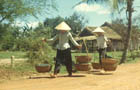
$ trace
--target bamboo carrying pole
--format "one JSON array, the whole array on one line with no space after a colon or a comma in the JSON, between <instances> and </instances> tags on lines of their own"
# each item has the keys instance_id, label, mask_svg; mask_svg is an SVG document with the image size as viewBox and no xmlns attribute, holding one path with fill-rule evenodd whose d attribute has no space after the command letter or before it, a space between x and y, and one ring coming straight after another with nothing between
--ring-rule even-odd
<instances>
[{"instance_id":1,"label":"bamboo carrying pole","mask_svg":"<svg viewBox=\"0 0 140 90\"><path fill-rule=\"evenodd\" d=\"M87 57L88 55L89 57L88 50L86 43L84 38L83 41L83 42L86 48Z\"/></svg>"}]
</instances>

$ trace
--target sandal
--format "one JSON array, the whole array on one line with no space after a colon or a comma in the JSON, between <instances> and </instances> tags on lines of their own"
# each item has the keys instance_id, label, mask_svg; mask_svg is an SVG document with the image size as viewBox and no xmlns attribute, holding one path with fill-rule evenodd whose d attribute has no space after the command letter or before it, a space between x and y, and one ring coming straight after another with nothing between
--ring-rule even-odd
<instances>
[{"instance_id":1,"label":"sandal","mask_svg":"<svg viewBox=\"0 0 140 90\"><path fill-rule=\"evenodd\" d=\"M53 78L57 78L57 75L51 74L50 73L50 77Z\"/></svg>"}]
</instances>

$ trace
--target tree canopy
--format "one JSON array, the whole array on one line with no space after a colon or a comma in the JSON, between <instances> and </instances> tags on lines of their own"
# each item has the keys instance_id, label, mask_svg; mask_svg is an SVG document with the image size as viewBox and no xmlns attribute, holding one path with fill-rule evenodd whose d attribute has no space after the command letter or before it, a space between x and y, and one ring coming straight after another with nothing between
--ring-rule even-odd
<instances>
[{"instance_id":1,"label":"tree canopy","mask_svg":"<svg viewBox=\"0 0 140 90\"><path fill-rule=\"evenodd\" d=\"M44 26L46 27L50 27L52 30L52 35L53 37L56 33L56 30L53 29L61 22L64 21L70 26L72 30L71 31L73 35L77 35L88 22L89 21L85 19L85 17L77 13L73 13L72 15L64 18L60 16L58 16L54 18L46 18L44 22Z\"/></svg>"},{"instance_id":2,"label":"tree canopy","mask_svg":"<svg viewBox=\"0 0 140 90\"><path fill-rule=\"evenodd\" d=\"M37 15L43 13L41 12L49 13L50 8L56 9L55 8L55 3L54 1L56 0L0 0L0 23L5 22L3 21L7 22L11 22L15 20L16 18L23 17L29 15L36 16L37 18Z\"/></svg>"}]
</instances>

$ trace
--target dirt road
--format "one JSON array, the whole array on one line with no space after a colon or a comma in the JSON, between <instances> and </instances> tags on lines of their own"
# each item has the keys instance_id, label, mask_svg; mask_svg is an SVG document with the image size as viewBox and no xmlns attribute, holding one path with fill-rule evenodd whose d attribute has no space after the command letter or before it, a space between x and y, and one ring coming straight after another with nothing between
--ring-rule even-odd
<instances>
[{"instance_id":1,"label":"dirt road","mask_svg":"<svg viewBox=\"0 0 140 90\"><path fill-rule=\"evenodd\" d=\"M7 81L9 82L1 83L0 86L0 90L140 90L140 62L134 64L130 64L120 65L114 73L113 71L113 75L111 72L108 72L103 75L98 72L82 73L76 73L72 76L74 77L66 77L66 75L59 75L59 77L54 79L50 78L48 74L33 75L31 78L27 77L21 80Z\"/></svg>"}]
</instances>

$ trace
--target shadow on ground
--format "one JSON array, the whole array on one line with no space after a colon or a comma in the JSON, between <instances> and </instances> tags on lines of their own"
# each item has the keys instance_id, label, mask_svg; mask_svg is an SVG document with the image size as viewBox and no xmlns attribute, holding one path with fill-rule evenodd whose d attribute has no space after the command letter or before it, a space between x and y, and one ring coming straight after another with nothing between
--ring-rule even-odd
<instances>
[{"instance_id":1,"label":"shadow on ground","mask_svg":"<svg viewBox=\"0 0 140 90\"><path fill-rule=\"evenodd\" d=\"M26 79L44 79L45 78L52 79L54 77L46 76L30 76ZM64 75L61 75L57 76L57 78L68 77L77 77L75 78L80 77L86 77L86 75L74 75L70 76Z\"/></svg>"},{"instance_id":2,"label":"shadow on ground","mask_svg":"<svg viewBox=\"0 0 140 90\"><path fill-rule=\"evenodd\" d=\"M90 74L99 75L113 75L113 72L105 72L103 73L99 71L90 71Z\"/></svg>"}]
</instances>

